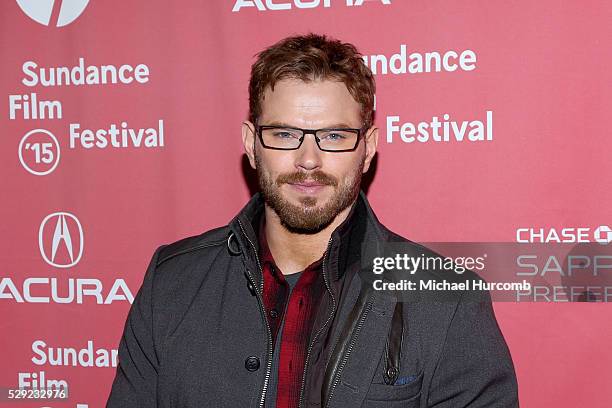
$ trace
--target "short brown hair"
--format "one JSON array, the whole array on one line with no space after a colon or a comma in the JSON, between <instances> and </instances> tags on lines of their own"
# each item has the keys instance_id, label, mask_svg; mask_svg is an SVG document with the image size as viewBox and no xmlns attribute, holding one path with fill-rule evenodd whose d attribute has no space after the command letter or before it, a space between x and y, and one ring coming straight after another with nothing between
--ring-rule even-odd
<instances>
[{"instance_id":1,"label":"short brown hair","mask_svg":"<svg viewBox=\"0 0 612 408\"><path fill-rule=\"evenodd\" d=\"M374 77L354 45L314 33L303 35L287 37L258 53L256 62L252 65L249 86L249 120L256 125L261 113L261 104L265 89L269 86L273 91L275 82L284 79L299 79L306 82L314 80L324 80L331 79L343 82L352 96L361 106L362 128L367 129L373 125L375 85Z\"/></svg>"}]
</instances>

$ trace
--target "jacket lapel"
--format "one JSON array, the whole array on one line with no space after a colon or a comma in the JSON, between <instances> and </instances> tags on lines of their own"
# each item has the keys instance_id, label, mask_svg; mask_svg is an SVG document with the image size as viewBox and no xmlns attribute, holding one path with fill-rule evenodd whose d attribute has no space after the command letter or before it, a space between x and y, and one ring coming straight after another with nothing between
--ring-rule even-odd
<instances>
[{"instance_id":1,"label":"jacket lapel","mask_svg":"<svg viewBox=\"0 0 612 408\"><path fill-rule=\"evenodd\" d=\"M325 375L322 392L323 399L322 406L329 407L340 406L333 401L341 401L341 406L361 406L378 365L380 356L382 355L396 302L395 297L383 292L376 292L364 286L358 296L346 319L340 333ZM352 285L361 286L359 277L355 276Z\"/></svg>"},{"instance_id":2,"label":"jacket lapel","mask_svg":"<svg viewBox=\"0 0 612 408\"><path fill-rule=\"evenodd\" d=\"M382 247L388 238L371 208L364 193L360 190L358 206L362 206L355 218L357 229L347 223L335 231L335 238L331 256L328 261L333 281L338 281L341 274L345 276L351 284L341 299L331 337L332 341L328 345L335 344L324 378L321 392L323 408L330 401L329 407L340 406L361 406L376 370L384 348L397 298L389 294L372 290L371 282L367 282L358 275L361 264L362 249L369 255L382 252ZM253 226L263 211L263 197L257 192L229 225L243 252L243 261L259 287L263 282L257 258L258 248L257 234ZM350 247L339 248L340 241L345 241L350 237ZM332 291L336 292L337 287L332 284Z\"/></svg>"}]
</instances>

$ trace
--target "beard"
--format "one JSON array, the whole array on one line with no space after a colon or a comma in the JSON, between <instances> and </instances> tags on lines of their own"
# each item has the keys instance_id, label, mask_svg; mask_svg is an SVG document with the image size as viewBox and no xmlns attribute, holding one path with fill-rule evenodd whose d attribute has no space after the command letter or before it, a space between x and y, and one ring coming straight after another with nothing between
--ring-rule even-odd
<instances>
[{"instance_id":1,"label":"beard","mask_svg":"<svg viewBox=\"0 0 612 408\"><path fill-rule=\"evenodd\" d=\"M293 233L312 234L319 232L332 223L338 214L352 204L359 193L365 159L365 155L354 171L341 180L319 170L314 171L310 173L302 172L283 173L274 180L264 168L258 156L255 154L256 167L259 184L265 203L275 211L284 227ZM308 180L324 185L331 186L334 190L331 197L325 205L318 205L318 198L310 196L301 197L299 201L301 205L293 204L282 195L281 188L283 184L298 183Z\"/></svg>"}]
</instances>

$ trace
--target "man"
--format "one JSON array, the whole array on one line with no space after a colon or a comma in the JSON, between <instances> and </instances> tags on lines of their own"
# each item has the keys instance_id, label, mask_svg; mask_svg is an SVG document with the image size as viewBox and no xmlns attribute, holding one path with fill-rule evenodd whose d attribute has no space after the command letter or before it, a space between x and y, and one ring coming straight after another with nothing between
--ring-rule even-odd
<instances>
[{"instance_id":1,"label":"man","mask_svg":"<svg viewBox=\"0 0 612 408\"><path fill-rule=\"evenodd\" d=\"M242 124L242 138L248 160L257 173L261 189L228 225L157 248L129 314L119 348L119 364L107 407L429 407L518 407L516 378L510 355L495 319L488 296L423 294L419 301L404 301L387 291L375 291L361 268L370 261L364 257L390 243L404 243L415 256L428 250L391 232L378 221L360 187L362 175L369 169L377 147L378 129L373 122L374 79L353 46L315 34L287 38L260 53L251 71L249 119ZM424 270L424 276L437 276L437 272Z\"/></svg>"}]
</instances>

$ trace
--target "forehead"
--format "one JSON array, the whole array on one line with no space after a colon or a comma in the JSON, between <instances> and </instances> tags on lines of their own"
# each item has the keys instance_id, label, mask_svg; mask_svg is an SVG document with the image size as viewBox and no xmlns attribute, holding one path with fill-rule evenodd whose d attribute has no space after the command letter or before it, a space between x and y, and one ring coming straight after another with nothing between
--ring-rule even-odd
<instances>
[{"instance_id":1,"label":"forehead","mask_svg":"<svg viewBox=\"0 0 612 408\"><path fill-rule=\"evenodd\" d=\"M343 82L331 80L318 80L307 82L296 79L283 79L275 84L273 92L269 86L265 90L261 106L262 110L260 124L287 124L307 128L319 128L333 126L341 124L357 128L361 127L361 116L360 105L352 96Z\"/></svg>"}]
</instances>

